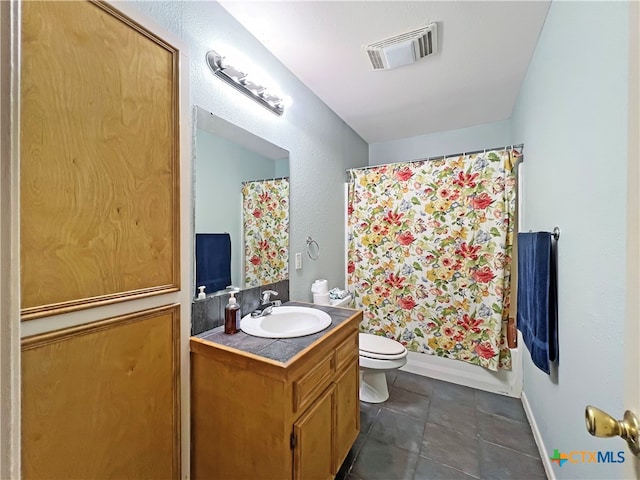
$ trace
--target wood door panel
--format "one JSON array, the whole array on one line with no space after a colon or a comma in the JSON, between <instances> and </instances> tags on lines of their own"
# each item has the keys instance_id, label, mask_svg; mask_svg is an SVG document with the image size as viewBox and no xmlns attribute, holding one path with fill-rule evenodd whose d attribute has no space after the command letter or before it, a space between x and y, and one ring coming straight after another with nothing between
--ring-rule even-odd
<instances>
[{"instance_id":1,"label":"wood door panel","mask_svg":"<svg viewBox=\"0 0 640 480\"><path fill-rule=\"evenodd\" d=\"M358 435L360 427L359 392L359 371L358 358L356 356L336 381L336 409L335 442L336 453L335 458L334 472L337 473Z\"/></svg>"},{"instance_id":2,"label":"wood door panel","mask_svg":"<svg viewBox=\"0 0 640 480\"><path fill-rule=\"evenodd\" d=\"M178 51L106 5L87 2L22 2L21 129L21 292L23 320L130 298L179 290L179 224Z\"/></svg>"},{"instance_id":3,"label":"wood door panel","mask_svg":"<svg viewBox=\"0 0 640 480\"><path fill-rule=\"evenodd\" d=\"M334 419L335 405L335 386L331 385L309 408L294 424L293 429L297 444L294 449L294 480L329 480L334 478L333 469L334 460L332 432Z\"/></svg>"},{"instance_id":4,"label":"wood door panel","mask_svg":"<svg viewBox=\"0 0 640 480\"><path fill-rule=\"evenodd\" d=\"M127 478L148 479L179 478L180 471L179 306L172 305L22 339L22 478L68 479L73 478Z\"/></svg>"}]
</instances>

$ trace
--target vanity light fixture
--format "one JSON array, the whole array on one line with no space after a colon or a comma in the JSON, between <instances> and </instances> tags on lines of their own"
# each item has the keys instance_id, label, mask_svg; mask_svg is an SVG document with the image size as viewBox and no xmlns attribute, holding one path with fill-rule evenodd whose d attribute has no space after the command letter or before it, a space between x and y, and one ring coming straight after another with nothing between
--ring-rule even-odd
<instances>
[{"instance_id":1,"label":"vanity light fixture","mask_svg":"<svg viewBox=\"0 0 640 480\"><path fill-rule=\"evenodd\" d=\"M257 102L261 105L279 116L283 114L285 106L285 100L277 95L268 91L266 87L255 82L248 78L248 74L231 65L227 64L224 57L211 49L206 55L206 60L209 67L216 76Z\"/></svg>"}]
</instances>

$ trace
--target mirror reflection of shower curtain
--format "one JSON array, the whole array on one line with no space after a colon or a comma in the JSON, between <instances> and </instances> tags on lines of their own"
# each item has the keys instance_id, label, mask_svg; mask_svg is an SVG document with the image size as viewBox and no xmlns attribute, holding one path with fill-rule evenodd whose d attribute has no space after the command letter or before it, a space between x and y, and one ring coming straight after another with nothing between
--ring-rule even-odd
<instances>
[{"instance_id":1,"label":"mirror reflection of shower curtain","mask_svg":"<svg viewBox=\"0 0 640 480\"><path fill-rule=\"evenodd\" d=\"M514 168L516 153L505 149L434 160L401 163L351 171L348 211L348 289L353 293L356 306L364 311L362 330L392 338L404 344L408 350L460 360L495 370L511 368L510 352L506 344L515 205L516 178Z\"/></svg>"},{"instance_id":2,"label":"mirror reflection of shower curtain","mask_svg":"<svg viewBox=\"0 0 640 480\"><path fill-rule=\"evenodd\" d=\"M242 189L243 209L244 267L244 278L245 288L249 288L277 282L288 278L289 251L289 178L281 178L280 179L252 181L243 183Z\"/></svg>"}]
</instances>

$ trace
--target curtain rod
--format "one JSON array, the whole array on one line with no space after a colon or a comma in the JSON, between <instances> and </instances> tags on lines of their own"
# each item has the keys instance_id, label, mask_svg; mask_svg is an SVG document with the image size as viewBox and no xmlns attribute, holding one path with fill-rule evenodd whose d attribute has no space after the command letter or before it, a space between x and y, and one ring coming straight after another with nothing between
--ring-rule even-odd
<instances>
[{"instance_id":1,"label":"curtain rod","mask_svg":"<svg viewBox=\"0 0 640 480\"><path fill-rule=\"evenodd\" d=\"M445 159L450 157L454 157L487 152L487 151L498 150L510 150L517 149L524 150L524 144L517 144L515 145L511 145L499 147L482 149L454 154L448 154L413 160L368 166L355 168L346 170L347 175L348 174L353 171L358 171L381 167L384 166L388 166L392 167L400 164L409 163L413 163L436 160ZM523 155L519 155L521 156L516 160L515 165L521 162L523 158Z\"/></svg>"},{"instance_id":2,"label":"curtain rod","mask_svg":"<svg viewBox=\"0 0 640 480\"><path fill-rule=\"evenodd\" d=\"M242 181L241 184L243 185L251 183L257 183L270 181L281 180L289 180L289 177L276 177L272 178L260 179L256 180Z\"/></svg>"}]
</instances>

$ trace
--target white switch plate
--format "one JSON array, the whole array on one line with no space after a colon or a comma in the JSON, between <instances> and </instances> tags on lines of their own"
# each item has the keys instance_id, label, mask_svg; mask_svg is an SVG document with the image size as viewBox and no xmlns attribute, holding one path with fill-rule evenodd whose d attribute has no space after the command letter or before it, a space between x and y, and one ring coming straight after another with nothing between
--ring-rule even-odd
<instances>
[{"instance_id":1,"label":"white switch plate","mask_svg":"<svg viewBox=\"0 0 640 480\"><path fill-rule=\"evenodd\" d=\"M295 256L295 269L297 270L302 269L302 254L300 253L296 253Z\"/></svg>"}]
</instances>

